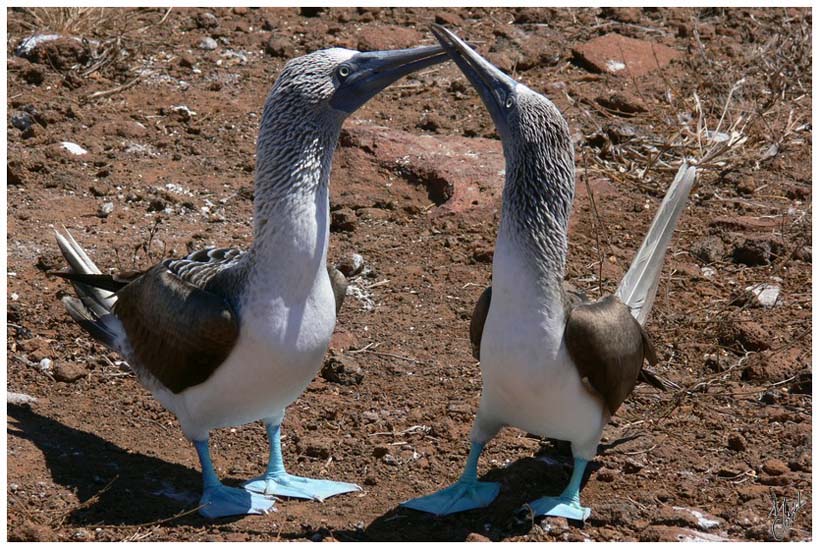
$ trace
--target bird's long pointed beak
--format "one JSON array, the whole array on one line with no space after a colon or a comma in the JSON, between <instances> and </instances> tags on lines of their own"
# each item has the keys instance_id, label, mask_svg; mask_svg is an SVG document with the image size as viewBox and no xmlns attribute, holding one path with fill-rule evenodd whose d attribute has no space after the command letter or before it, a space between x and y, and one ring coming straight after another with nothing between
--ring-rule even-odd
<instances>
[{"instance_id":1,"label":"bird's long pointed beak","mask_svg":"<svg viewBox=\"0 0 820 550\"><path fill-rule=\"evenodd\" d=\"M499 130L506 126L505 105L507 98L516 88L517 82L479 55L456 35L441 25L433 24L432 31L442 46L478 92Z\"/></svg>"},{"instance_id":2,"label":"bird's long pointed beak","mask_svg":"<svg viewBox=\"0 0 820 550\"><path fill-rule=\"evenodd\" d=\"M408 49L366 52L353 56L347 63L351 71L340 88L336 92L331 100L331 106L348 113L352 113L385 88L402 77L419 70L447 60L448 56L441 46L426 46Z\"/></svg>"}]
</instances>

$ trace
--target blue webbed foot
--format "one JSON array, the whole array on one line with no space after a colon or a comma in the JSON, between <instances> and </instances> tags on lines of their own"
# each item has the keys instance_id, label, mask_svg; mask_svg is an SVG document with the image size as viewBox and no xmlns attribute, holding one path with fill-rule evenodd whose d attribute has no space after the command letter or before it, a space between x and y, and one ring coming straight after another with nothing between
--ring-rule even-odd
<instances>
[{"instance_id":1,"label":"blue webbed foot","mask_svg":"<svg viewBox=\"0 0 820 550\"><path fill-rule=\"evenodd\" d=\"M430 513L438 516L442 516L473 509L486 507L494 501L500 490L500 484L493 482L480 482L476 480L460 480L454 484L433 494L403 502L401 506Z\"/></svg>"},{"instance_id":2,"label":"blue webbed foot","mask_svg":"<svg viewBox=\"0 0 820 550\"><path fill-rule=\"evenodd\" d=\"M327 480L306 478L283 473L274 474L266 474L248 481L244 485L245 489L259 494L316 500L321 501L335 495L362 490L357 484Z\"/></svg>"},{"instance_id":3,"label":"blue webbed foot","mask_svg":"<svg viewBox=\"0 0 820 550\"><path fill-rule=\"evenodd\" d=\"M531 513L533 519L543 515L562 517L572 520L584 521L590 516L591 509L580 505L580 488L583 475L587 464L586 460L576 457L570 481L564 491L558 497L543 497L526 505L521 509Z\"/></svg>"},{"instance_id":4,"label":"blue webbed foot","mask_svg":"<svg viewBox=\"0 0 820 550\"><path fill-rule=\"evenodd\" d=\"M200 502L199 514L207 518L216 518L241 515L256 514L263 514L275 510L273 498L252 493L242 489L229 487L219 484L204 489Z\"/></svg>"},{"instance_id":5,"label":"blue webbed foot","mask_svg":"<svg viewBox=\"0 0 820 550\"><path fill-rule=\"evenodd\" d=\"M530 509L533 519L542 516L552 516L563 517L571 520L584 521L588 518L591 512L590 508L581 506L579 501L565 497L543 497L524 506Z\"/></svg>"}]
</instances>

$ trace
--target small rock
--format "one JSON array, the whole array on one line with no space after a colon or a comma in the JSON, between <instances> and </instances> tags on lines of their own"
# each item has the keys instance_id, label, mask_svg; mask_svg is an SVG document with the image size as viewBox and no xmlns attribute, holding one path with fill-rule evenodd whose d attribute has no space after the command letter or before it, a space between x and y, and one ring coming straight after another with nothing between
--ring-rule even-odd
<instances>
[{"instance_id":1,"label":"small rock","mask_svg":"<svg viewBox=\"0 0 820 550\"><path fill-rule=\"evenodd\" d=\"M204 37L198 44L198 48L208 51L215 50L218 46L217 41L210 37Z\"/></svg>"},{"instance_id":2,"label":"small rock","mask_svg":"<svg viewBox=\"0 0 820 550\"><path fill-rule=\"evenodd\" d=\"M745 439L740 433L735 433L730 435L728 439L727 446L730 450L734 451L739 452L745 451L747 447L747 443Z\"/></svg>"},{"instance_id":3,"label":"small rock","mask_svg":"<svg viewBox=\"0 0 820 550\"><path fill-rule=\"evenodd\" d=\"M61 142L61 146L73 155L80 156L84 155L88 153L88 151L79 145L72 142L64 141Z\"/></svg>"},{"instance_id":4,"label":"small rock","mask_svg":"<svg viewBox=\"0 0 820 550\"><path fill-rule=\"evenodd\" d=\"M736 189L740 194L745 195L750 195L754 194L757 186L754 178L750 176L746 176L739 180L736 185Z\"/></svg>"},{"instance_id":5,"label":"small rock","mask_svg":"<svg viewBox=\"0 0 820 550\"><path fill-rule=\"evenodd\" d=\"M643 469L644 465L634 459L628 458L623 465L622 469L624 473L629 474L633 474L638 472Z\"/></svg>"},{"instance_id":6,"label":"small rock","mask_svg":"<svg viewBox=\"0 0 820 550\"><path fill-rule=\"evenodd\" d=\"M772 284L764 283L747 287L744 289L754 295L758 304L763 307L770 308L778 304L781 289L778 285Z\"/></svg>"},{"instance_id":7,"label":"small rock","mask_svg":"<svg viewBox=\"0 0 820 550\"><path fill-rule=\"evenodd\" d=\"M213 14L209 12L198 13L195 17L195 21L198 28L209 29L218 27L219 21L217 17Z\"/></svg>"},{"instance_id":8,"label":"small rock","mask_svg":"<svg viewBox=\"0 0 820 550\"><path fill-rule=\"evenodd\" d=\"M356 275L362 271L364 264L363 258L360 254L354 253L348 254L339 261L336 266L342 274L349 278Z\"/></svg>"},{"instance_id":9,"label":"small rock","mask_svg":"<svg viewBox=\"0 0 820 550\"><path fill-rule=\"evenodd\" d=\"M779 476L784 474L788 472L789 470L788 466L781 460L777 459L768 459L762 466L763 471L770 475L775 476Z\"/></svg>"},{"instance_id":10,"label":"small rock","mask_svg":"<svg viewBox=\"0 0 820 550\"><path fill-rule=\"evenodd\" d=\"M736 321L729 321L720 326L718 332L718 338L720 343L726 346L735 348L740 347L747 351L764 351L771 347L770 342L771 332L756 322L750 321L746 322Z\"/></svg>"},{"instance_id":11,"label":"small rock","mask_svg":"<svg viewBox=\"0 0 820 550\"><path fill-rule=\"evenodd\" d=\"M398 461L394 456L390 454L387 454L382 457L382 462L383 462L388 465L393 466L399 466L399 462Z\"/></svg>"},{"instance_id":12,"label":"small rock","mask_svg":"<svg viewBox=\"0 0 820 550\"><path fill-rule=\"evenodd\" d=\"M463 26L464 21L458 14L451 12L440 12L435 15L435 23L453 28L458 28Z\"/></svg>"},{"instance_id":13,"label":"small rock","mask_svg":"<svg viewBox=\"0 0 820 550\"><path fill-rule=\"evenodd\" d=\"M29 405L37 401L36 398L26 394L21 393L7 392L7 404L14 405Z\"/></svg>"},{"instance_id":14,"label":"small rock","mask_svg":"<svg viewBox=\"0 0 820 550\"><path fill-rule=\"evenodd\" d=\"M114 202L105 202L99 206L97 213L97 216L101 218L107 218L114 210Z\"/></svg>"},{"instance_id":15,"label":"small rock","mask_svg":"<svg viewBox=\"0 0 820 550\"><path fill-rule=\"evenodd\" d=\"M465 537L465 542L491 542L491 539L479 533L471 532Z\"/></svg>"},{"instance_id":16,"label":"small rock","mask_svg":"<svg viewBox=\"0 0 820 550\"><path fill-rule=\"evenodd\" d=\"M80 39L76 37L64 36L57 34L37 34L24 39L15 50L15 55L26 58L33 63L46 64L60 71L68 70L77 65L85 65L90 59L90 50L85 47Z\"/></svg>"},{"instance_id":17,"label":"small rock","mask_svg":"<svg viewBox=\"0 0 820 550\"><path fill-rule=\"evenodd\" d=\"M38 366L41 371L48 373L50 373L53 365L53 361L49 358L42 358L39 362Z\"/></svg>"},{"instance_id":18,"label":"small rock","mask_svg":"<svg viewBox=\"0 0 820 550\"><path fill-rule=\"evenodd\" d=\"M192 117L196 115L196 112L192 110L185 105L173 105L170 109L173 114L180 120L184 122L190 121Z\"/></svg>"},{"instance_id":19,"label":"small rock","mask_svg":"<svg viewBox=\"0 0 820 550\"><path fill-rule=\"evenodd\" d=\"M373 455L376 459L381 458L389 453L389 449L386 447L382 446L378 446L373 448Z\"/></svg>"},{"instance_id":20,"label":"small rock","mask_svg":"<svg viewBox=\"0 0 820 550\"><path fill-rule=\"evenodd\" d=\"M286 58L291 57L294 52L294 49L291 41L283 37L272 37L265 45L265 53L273 57Z\"/></svg>"},{"instance_id":21,"label":"small rock","mask_svg":"<svg viewBox=\"0 0 820 550\"><path fill-rule=\"evenodd\" d=\"M704 263L711 264L719 261L725 256L725 247L722 239L716 236L710 236L695 243L690 250L693 256Z\"/></svg>"},{"instance_id":22,"label":"small rock","mask_svg":"<svg viewBox=\"0 0 820 550\"><path fill-rule=\"evenodd\" d=\"M54 378L58 381L68 383L72 383L88 375L87 372L84 368L72 363L61 363L54 369Z\"/></svg>"},{"instance_id":23,"label":"small rock","mask_svg":"<svg viewBox=\"0 0 820 550\"><path fill-rule=\"evenodd\" d=\"M331 231L339 231L350 232L356 229L358 222L358 218L355 212L346 206L331 212Z\"/></svg>"},{"instance_id":24,"label":"small rock","mask_svg":"<svg viewBox=\"0 0 820 550\"><path fill-rule=\"evenodd\" d=\"M645 112L648 110L640 98L624 92L619 92L604 96L598 96L595 101L608 110L616 114L624 116L632 116L636 114Z\"/></svg>"},{"instance_id":25,"label":"small rock","mask_svg":"<svg viewBox=\"0 0 820 550\"><path fill-rule=\"evenodd\" d=\"M641 8L633 7L626 7L622 8L616 7L606 7L601 9L601 16L607 18L616 20L622 22L636 24L641 21Z\"/></svg>"},{"instance_id":26,"label":"small rock","mask_svg":"<svg viewBox=\"0 0 820 550\"><path fill-rule=\"evenodd\" d=\"M333 351L331 351L321 370L321 375L325 380L342 385L357 385L361 383L364 377L364 372L358 364L352 357Z\"/></svg>"},{"instance_id":27,"label":"small rock","mask_svg":"<svg viewBox=\"0 0 820 550\"><path fill-rule=\"evenodd\" d=\"M33 125L34 121L32 117L29 113L25 112L17 112L12 115L11 120L12 125L16 128L22 131L26 131Z\"/></svg>"}]
</instances>

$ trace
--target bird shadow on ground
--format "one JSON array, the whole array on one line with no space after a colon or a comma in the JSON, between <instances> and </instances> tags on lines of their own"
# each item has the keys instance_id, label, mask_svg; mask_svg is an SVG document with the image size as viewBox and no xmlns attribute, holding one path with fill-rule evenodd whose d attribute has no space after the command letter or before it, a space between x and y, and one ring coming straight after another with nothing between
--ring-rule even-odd
<instances>
[{"instance_id":1,"label":"bird shadow on ground","mask_svg":"<svg viewBox=\"0 0 820 550\"><path fill-rule=\"evenodd\" d=\"M558 495L569 481L572 465L571 458L557 456L546 461L536 457L522 458L503 468L493 468L480 480L501 483L501 490L495 501L487 508L459 513L444 517L437 517L426 513L397 506L375 520L361 532L334 532L337 540L445 542L465 541L470 533L477 533L493 540L525 535L533 528L534 522L519 512L524 504L546 495ZM596 466L591 464L584 482ZM441 489L455 479L441 482Z\"/></svg>"},{"instance_id":2,"label":"bird shadow on ground","mask_svg":"<svg viewBox=\"0 0 820 550\"><path fill-rule=\"evenodd\" d=\"M8 435L32 442L43 454L53 481L75 493L81 503L68 511L58 521L80 526L109 525L134 526L159 522L177 525L202 525L215 523L201 518L196 512L175 517L198 506L201 484L201 474L196 470L157 458L131 452L93 434L69 427L53 419L38 414L26 406L8 405ZM239 518L226 518L227 523Z\"/></svg>"}]
</instances>

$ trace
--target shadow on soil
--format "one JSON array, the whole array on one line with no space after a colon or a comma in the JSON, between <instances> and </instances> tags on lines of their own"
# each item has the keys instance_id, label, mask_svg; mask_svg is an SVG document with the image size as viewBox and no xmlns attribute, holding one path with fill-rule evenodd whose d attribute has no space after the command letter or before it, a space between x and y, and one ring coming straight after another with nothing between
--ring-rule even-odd
<instances>
[{"instance_id":1,"label":"shadow on soil","mask_svg":"<svg viewBox=\"0 0 820 550\"><path fill-rule=\"evenodd\" d=\"M395 507L375 520L363 532L334 532L335 537L340 540L389 541L465 541L470 533L477 533L495 541L510 537L526 535L533 527L533 520L520 512L523 505L542 496L560 493L568 481L571 473L572 458L568 453L559 452L549 457L547 461L531 457L521 459L504 468L494 468L481 478L482 481L500 482L501 486L499 496L488 508L460 513L445 517L438 517L418 511ZM594 462L588 469L584 481L584 485L590 472L598 468ZM445 486L448 481L442 480L441 487Z\"/></svg>"},{"instance_id":2,"label":"shadow on soil","mask_svg":"<svg viewBox=\"0 0 820 550\"><path fill-rule=\"evenodd\" d=\"M197 507L201 484L201 476L197 470L141 454L132 453L93 434L72 428L39 414L24 406L8 405L8 434L31 442L41 450L54 482L75 492L80 502L63 520L67 523L79 526L92 526L100 524L132 526L164 520ZM209 524L195 512L172 520L174 525L200 525Z\"/></svg>"}]
</instances>

